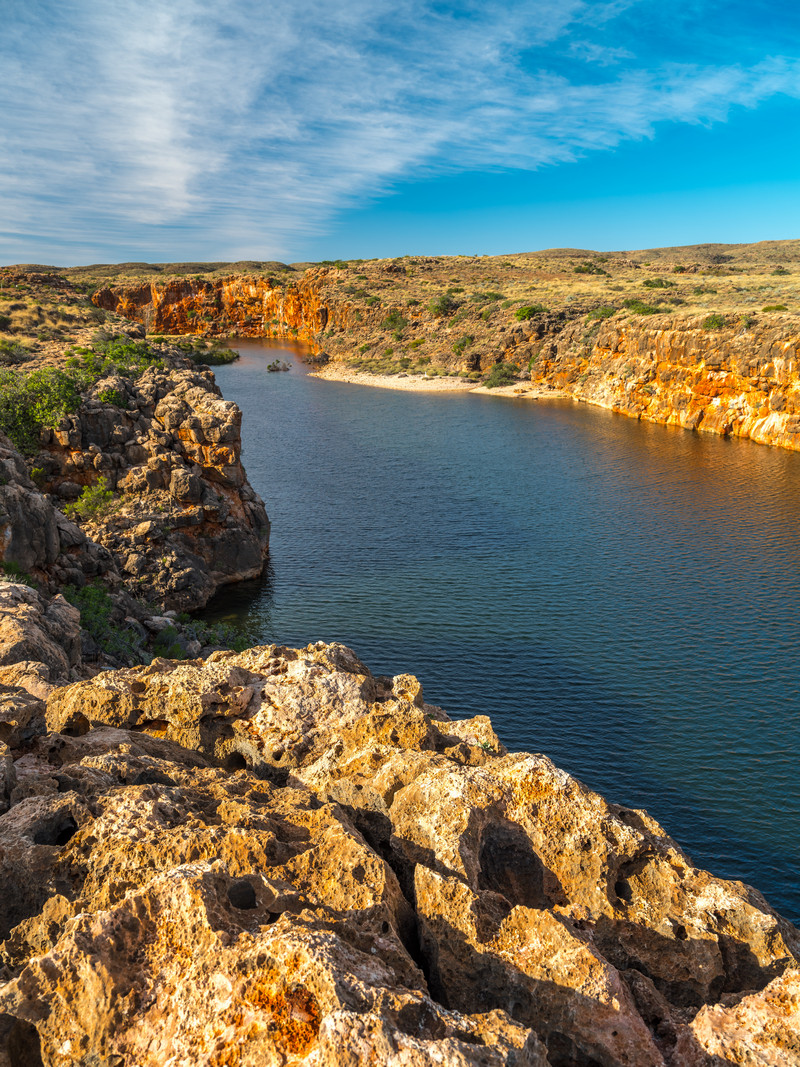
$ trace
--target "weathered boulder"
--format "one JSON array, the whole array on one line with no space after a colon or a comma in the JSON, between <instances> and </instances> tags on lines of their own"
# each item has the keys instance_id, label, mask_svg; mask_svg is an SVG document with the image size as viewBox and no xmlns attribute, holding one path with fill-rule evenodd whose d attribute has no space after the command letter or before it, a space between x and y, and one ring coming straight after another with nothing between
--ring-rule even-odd
<instances>
[{"instance_id":1,"label":"weathered boulder","mask_svg":"<svg viewBox=\"0 0 800 1067\"><path fill-rule=\"evenodd\" d=\"M430 998L424 976L409 951L416 952L414 917L391 868L367 846L336 805L323 803L304 786L277 788L245 772L228 774L173 744L142 735L102 728L80 738L44 737L27 759L27 776L54 783L52 792L22 796L0 821L0 932L5 973L0 986L0 1044L20 1050L10 1062L137 1064L248 1064L313 1062L330 1065L382 1062L411 1067L441 1063L546 1067L545 1051L535 1034L500 1011L467 1015L451 1012Z\"/></svg>"},{"instance_id":2,"label":"weathered boulder","mask_svg":"<svg viewBox=\"0 0 800 1067\"><path fill-rule=\"evenodd\" d=\"M298 965L308 1023L301 1051L283 1031L283 1054L327 1063L428 1062L677 1067L693 1062L746 1064L753 1048L776 1059L796 1036L794 991L800 935L753 890L697 869L647 813L612 805L540 756L505 752L485 716L454 723L425 699L414 676L374 677L348 648L318 643L301 650L272 646L103 674L50 693L46 711L49 734L15 762L11 809L0 819L12 864L7 899L26 900L8 919L7 962L14 976L0 998L12 1026L32 1026L50 1056L56 1030L122 1062L164 1063L151 1005L169 1016L186 1062L222 1062L242 1032L227 1014L214 1025L198 1003L214 989L207 953L212 953L232 1004L248 1004L253 949L271 976ZM240 881L255 923L246 939L220 913L221 889ZM283 860L277 883L274 857L264 854L263 818L279 843L301 819L304 859ZM25 853L32 835L66 834L75 825L65 852ZM41 1015L63 987L82 1004L73 1017ZM243 1055L277 1056L261 1039L257 1012L241 1046ZM56 893L82 914L60 927L45 909ZM783 1019L774 1036L748 1036L761 1012ZM186 978L181 986L155 917L162 916ZM278 890L303 897L294 906L261 903ZM78 989L79 977L102 1007L102 1019ZM263 905L282 913L278 921L259 919ZM122 948L113 959L102 949L106 937ZM225 819L236 811L236 846ZM288 997L284 977L269 997ZM60 882L39 865L54 863ZM196 965L185 945L199 945Z\"/></svg>"},{"instance_id":3,"label":"weathered boulder","mask_svg":"<svg viewBox=\"0 0 800 1067\"><path fill-rule=\"evenodd\" d=\"M41 676L40 668L30 665L39 664L45 668L47 681L64 683L70 676L70 669L80 663L80 613L60 595L48 600L27 585L4 582L0 584L0 669L10 667L14 669L16 679L23 663L25 673Z\"/></svg>"},{"instance_id":4,"label":"weathered boulder","mask_svg":"<svg viewBox=\"0 0 800 1067\"><path fill-rule=\"evenodd\" d=\"M200 608L224 584L255 577L262 571L268 550L270 526L263 503L248 483L241 462L241 412L236 405L223 399L209 369L163 369L152 365L135 382L116 377L98 382L79 410L43 437L44 449L34 462L42 472L44 487L65 499L75 499L85 487L104 483L116 493L112 508L101 514L84 516L82 522L91 538L87 546L97 543L138 597L181 610ZM56 513L57 530L62 552L91 551L79 541L83 531Z\"/></svg>"}]
</instances>

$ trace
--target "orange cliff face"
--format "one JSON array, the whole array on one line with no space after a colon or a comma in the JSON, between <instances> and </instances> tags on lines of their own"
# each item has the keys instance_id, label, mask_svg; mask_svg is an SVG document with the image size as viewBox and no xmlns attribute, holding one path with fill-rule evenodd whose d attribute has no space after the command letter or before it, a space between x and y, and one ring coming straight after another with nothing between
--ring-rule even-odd
<instances>
[{"instance_id":1,"label":"orange cliff face","mask_svg":"<svg viewBox=\"0 0 800 1067\"><path fill-rule=\"evenodd\" d=\"M733 435L800 451L800 335L796 320L787 318L707 329L702 318L614 318L592 323L582 308L510 322L497 314L488 325L480 319L478 311L455 330L421 308L405 326L399 356L410 356L424 343L431 356L426 361L448 371L487 370L501 360L529 370L532 384L565 392L575 399L605 407L631 417L724 435ZM370 306L353 298L352 287L343 287L337 272L313 267L287 285L269 276L235 275L218 280L188 279L105 288L94 294L94 304L144 325L150 333L295 338L319 354L324 343L327 359L348 362L362 350L391 354L393 325L386 316L391 304ZM475 331L474 342L462 358L452 341L466 328ZM391 295L397 309L421 302L403 300L404 292Z\"/></svg>"},{"instance_id":2,"label":"orange cliff face","mask_svg":"<svg viewBox=\"0 0 800 1067\"><path fill-rule=\"evenodd\" d=\"M293 337L317 351L319 334L331 325L347 326L349 307L324 304L320 294L321 283L325 275L325 270L307 272L286 288L271 277L235 276L213 281L198 279L171 280L162 284L146 283L101 289L92 297L95 305L144 325L150 333L253 337Z\"/></svg>"},{"instance_id":3,"label":"orange cliff face","mask_svg":"<svg viewBox=\"0 0 800 1067\"><path fill-rule=\"evenodd\" d=\"M800 451L800 334L781 327L705 329L694 321L681 321L650 328L634 321L620 324L602 323L594 338L587 339L584 324L573 324L550 343L542 344L531 365L531 381L560 388L575 398L609 408L632 417L724 435L743 437Z\"/></svg>"}]
</instances>

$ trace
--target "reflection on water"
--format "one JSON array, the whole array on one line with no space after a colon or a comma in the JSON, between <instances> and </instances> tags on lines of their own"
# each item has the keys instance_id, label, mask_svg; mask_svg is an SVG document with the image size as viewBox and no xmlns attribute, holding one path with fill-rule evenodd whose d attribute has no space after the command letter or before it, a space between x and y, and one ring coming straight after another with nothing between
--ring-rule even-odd
<instances>
[{"instance_id":1,"label":"reflection on water","mask_svg":"<svg viewBox=\"0 0 800 1067\"><path fill-rule=\"evenodd\" d=\"M211 607L211 615L245 620L260 640L297 644L331 638L351 644L376 673L415 672L428 698L459 717L486 711L509 748L541 751L613 800L646 808L684 845L695 861L724 876L752 881L788 916L800 917L800 894L795 873L800 846L795 768L800 752L795 606L800 599L800 456L775 449L655 426L566 402L536 403L453 394L412 394L317 381L295 360L290 374L265 374L275 348L247 344L241 362L217 371L223 393L244 408L245 465L273 521L271 569L264 581L226 591Z\"/></svg>"}]
</instances>

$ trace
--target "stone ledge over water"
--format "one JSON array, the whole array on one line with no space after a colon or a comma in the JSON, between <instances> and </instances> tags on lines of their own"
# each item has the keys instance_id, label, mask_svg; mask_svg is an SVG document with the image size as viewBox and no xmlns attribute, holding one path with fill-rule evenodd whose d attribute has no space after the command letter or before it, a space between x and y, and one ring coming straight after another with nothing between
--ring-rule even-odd
<instances>
[{"instance_id":1,"label":"stone ledge over water","mask_svg":"<svg viewBox=\"0 0 800 1067\"><path fill-rule=\"evenodd\" d=\"M0 1064L184 1064L433 1065L695 1065L796 1062L800 1038L800 934L749 887L701 872L646 813L612 805L539 755L506 752L485 716L455 722L425 700L414 676L374 677L349 648L319 643L300 650L271 646L109 672L49 692L36 729L11 737L0 753L0 939Z\"/></svg>"}]
</instances>

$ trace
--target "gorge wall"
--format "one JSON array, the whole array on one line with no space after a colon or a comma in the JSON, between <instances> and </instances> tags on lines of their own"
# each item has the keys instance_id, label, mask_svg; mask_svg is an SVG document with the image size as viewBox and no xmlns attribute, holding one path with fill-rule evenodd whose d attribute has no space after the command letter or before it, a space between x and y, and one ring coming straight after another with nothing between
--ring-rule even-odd
<instances>
[{"instance_id":1,"label":"gorge wall","mask_svg":"<svg viewBox=\"0 0 800 1067\"><path fill-rule=\"evenodd\" d=\"M722 435L731 434L795 450L800 449L800 334L795 323L783 318L758 324L743 317L710 329L700 317L615 315L602 321L593 320L591 310L581 307L518 321L510 314L497 316L485 324L478 313L460 312L458 330L420 306L408 313L400 292L392 295L393 304L367 305L352 295L329 268L314 268L289 283L268 277L232 277L211 281L191 279L100 289L93 302L139 322L152 332L297 338L332 362L349 362L358 351L392 344L391 316L414 315L401 332L404 352L426 343L432 353L430 363L451 372L485 371L501 361L512 364L535 385L634 417ZM459 351L458 339L467 328L470 345Z\"/></svg>"}]
</instances>

